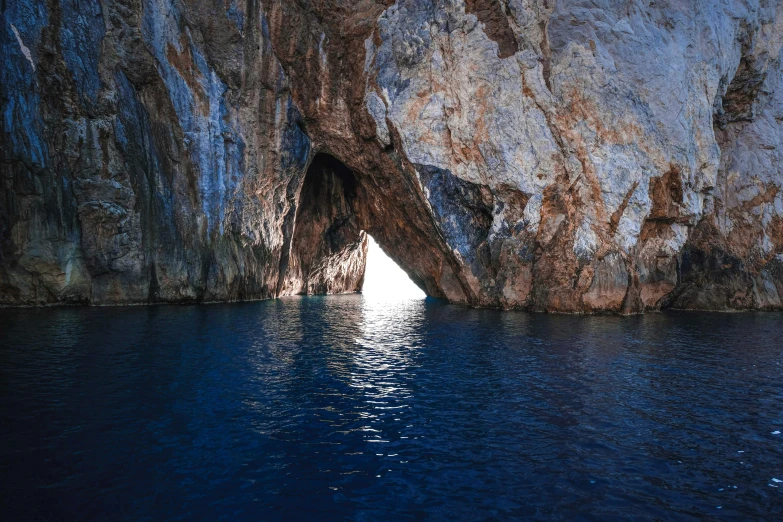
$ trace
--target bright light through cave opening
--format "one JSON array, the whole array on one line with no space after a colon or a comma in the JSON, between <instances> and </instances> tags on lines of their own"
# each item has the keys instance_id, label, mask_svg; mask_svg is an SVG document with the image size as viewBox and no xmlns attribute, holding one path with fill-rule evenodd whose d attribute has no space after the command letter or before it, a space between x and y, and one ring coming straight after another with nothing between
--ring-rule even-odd
<instances>
[{"instance_id":1,"label":"bright light through cave opening","mask_svg":"<svg viewBox=\"0 0 783 522\"><path fill-rule=\"evenodd\" d=\"M365 276L362 294L373 299L383 298L392 300L423 299L427 296L393 260L388 257L372 237L368 236L368 247Z\"/></svg>"}]
</instances>

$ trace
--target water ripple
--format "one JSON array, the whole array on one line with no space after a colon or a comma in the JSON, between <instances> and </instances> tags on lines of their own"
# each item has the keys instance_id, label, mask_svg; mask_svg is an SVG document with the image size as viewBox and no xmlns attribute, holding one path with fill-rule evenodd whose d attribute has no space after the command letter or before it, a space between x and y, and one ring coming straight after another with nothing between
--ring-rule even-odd
<instances>
[{"instance_id":1,"label":"water ripple","mask_svg":"<svg viewBox=\"0 0 783 522\"><path fill-rule=\"evenodd\" d=\"M259 303L208 306L90 309L0 310L0 380L2 520L202 519L207 520L396 520L415 519L488 520L519 518L542 520L627 520L776 519L783 513L783 380L781 376L783 322L779 314L657 314L632 318L552 316L470 309L421 300L377 301L357 296L290 298Z\"/></svg>"}]
</instances>

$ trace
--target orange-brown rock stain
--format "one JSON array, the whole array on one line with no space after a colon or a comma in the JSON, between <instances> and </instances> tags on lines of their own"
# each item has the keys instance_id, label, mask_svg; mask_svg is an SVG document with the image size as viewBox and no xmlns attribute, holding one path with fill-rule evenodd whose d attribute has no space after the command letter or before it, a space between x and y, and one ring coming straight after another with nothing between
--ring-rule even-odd
<instances>
[{"instance_id":1,"label":"orange-brown rock stain","mask_svg":"<svg viewBox=\"0 0 783 522\"><path fill-rule=\"evenodd\" d=\"M193 94L197 107L203 116L208 116L210 112L210 103L207 95L199 79L204 79L200 71L195 65L189 43L183 34L180 40L179 44L182 51L180 52L169 42L166 46L166 57L168 61L177 71L186 83Z\"/></svg>"}]
</instances>

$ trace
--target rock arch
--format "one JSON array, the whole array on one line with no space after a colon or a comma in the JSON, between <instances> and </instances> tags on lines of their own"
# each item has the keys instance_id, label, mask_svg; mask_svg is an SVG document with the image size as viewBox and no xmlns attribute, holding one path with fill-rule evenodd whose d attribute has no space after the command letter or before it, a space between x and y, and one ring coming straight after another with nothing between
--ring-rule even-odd
<instances>
[{"instance_id":1,"label":"rock arch","mask_svg":"<svg viewBox=\"0 0 783 522\"><path fill-rule=\"evenodd\" d=\"M400 188L384 179L353 170L328 152L316 153L310 163L299 192L289 248L281 257L278 295L350 293L361 290L364 277L368 233L373 236L387 255L397 263L421 289L430 296L469 303L463 285L452 269L455 262L443 239L435 234L436 227L418 222L433 219L424 198L411 197L409 189L403 194L396 194Z\"/></svg>"}]
</instances>

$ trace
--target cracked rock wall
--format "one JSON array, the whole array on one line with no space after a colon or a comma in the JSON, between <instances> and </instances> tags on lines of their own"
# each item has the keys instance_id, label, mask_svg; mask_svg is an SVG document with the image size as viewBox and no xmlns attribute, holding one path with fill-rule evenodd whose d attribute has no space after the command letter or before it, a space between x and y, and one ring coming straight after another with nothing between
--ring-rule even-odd
<instances>
[{"instance_id":1,"label":"cracked rock wall","mask_svg":"<svg viewBox=\"0 0 783 522\"><path fill-rule=\"evenodd\" d=\"M665 307L712 309L780 309L783 295L783 77L783 0L604 1L598 0L360 0L356 1L79 0L35 2L19 0L4 4L2 94L3 113L0 212L0 303L13 304L72 302L109 303L248 299L292 293L352 291L360 287L364 268L364 233L370 233L429 295L473 305L567 312L638 312ZM340 163L308 185L304 174L318 151ZM352 174L350 195L334 176L343 167Z\"/></svg>"},{"instance_id":2,"label":"cracked rock wall","mask_svg":"<svg viewBox=\"0 0 783 522\"><path fill-rule=\"evenodd\" d=\"M0 175L0 304L91 303L95 304L229 300L276 296L281 252L287 248L286 223L293 220L296 192L312 152L285 76L272 51L264 15L255 3L160 0L16 0L3 3L1 93L3 118Z\"/></svg>"}]
</instances>

